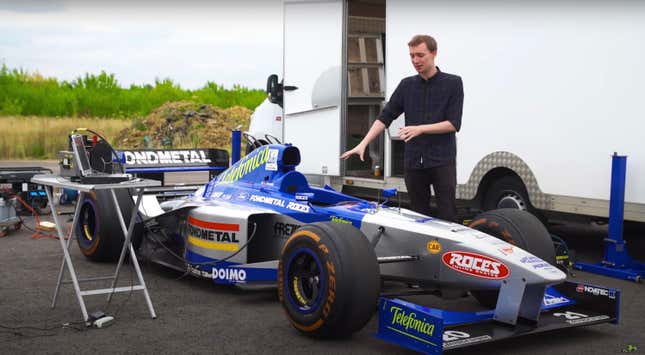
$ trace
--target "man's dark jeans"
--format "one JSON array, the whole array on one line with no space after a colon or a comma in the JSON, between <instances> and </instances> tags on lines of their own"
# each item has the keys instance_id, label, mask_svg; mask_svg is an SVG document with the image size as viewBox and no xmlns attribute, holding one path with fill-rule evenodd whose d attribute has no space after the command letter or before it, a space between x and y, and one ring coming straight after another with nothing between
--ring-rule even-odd
<instances>
[{"instance_id":1,"label":"man's dark jeans","mask_svg":"<svg viewBox=\"0 0 645 355\"><path fill-rule=\"evenodd\" d=\"M411 209L419 213L426 215L430 215L430 203L431 191L430 186L432 185L437 200L438 210L438 215L434 216L440 219L448 221L456 221L456 163L425 169L407 169L405 172L405 182L411 203Z\"/></svg>"}]
</instances>

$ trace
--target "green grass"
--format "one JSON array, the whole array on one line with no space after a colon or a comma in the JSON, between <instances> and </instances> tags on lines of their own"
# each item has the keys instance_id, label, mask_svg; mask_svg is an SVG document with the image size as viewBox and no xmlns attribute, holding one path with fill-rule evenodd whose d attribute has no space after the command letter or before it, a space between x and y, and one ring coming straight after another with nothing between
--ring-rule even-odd
<instances>
[{"instance_id":1,"label":"green grass","mask_svg":"<svg viewBox=\"0 0 645 355\"><path fill-rule=\"evenodd\" d=\"M87 74L72 81L60 81L55 78L45 78L37 72L30 73L20 69L10 69L4 63L0 69L0 115L62 117L92 117L133 118L146 116L153 110L167 102L185 100L200 103L207 103L220 108L227 108L233 106L243 106L252 110L263 101L267 94L262 90L235 86L231 89L226 89L222 86L209 81L199 90L184 90L170 79L157 80L154 85L133 85L128 88L122 88L113 74L109 74L104 71L97 75Z\"/></svg>"}]
</instances>

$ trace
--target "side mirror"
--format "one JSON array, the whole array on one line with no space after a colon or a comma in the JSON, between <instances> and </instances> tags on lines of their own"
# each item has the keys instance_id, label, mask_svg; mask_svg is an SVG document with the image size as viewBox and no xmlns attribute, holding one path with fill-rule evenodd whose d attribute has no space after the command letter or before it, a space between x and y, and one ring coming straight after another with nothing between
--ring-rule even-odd
<instances>
[{"instance_id":1,"label":"side mirror","mask_svg":"<svg viewBox=\"0 0 645 355\"><path fill-rule=\"evenodd\" d=\"M398 196L398 200L399 212L400 214L400 207L401 203L400 196L398 192L397 188L386 188L379 191L379 195L378 200L380 200L380 194L382 193L385 199L383 203L379 205L381 206L385 206L388 202L390 197Z\"/></svg>"},{"instance_id":2,"label":"side mirror","mask_svg":"<svg viewBox=\"0 0 645 355\"><path fill-rule=\"evenodd\" d=\"M396 195L397 195L398 192L396 188L387 188L382 190L383 196L386 198L392 197Z\"/></svg>"},{"instance_id":3,"label":"side mirror","mask_svg":"<svg viewBox=\"0 0 645 355\"><path fill-rule=\"evenodd\" d=\"M268 98L271 103L277 104L281 107L283 107L283 88L282 84L278 82L278 76L275 74L273 74L268 77L267 82L267 86L266 91L268 95Z\"/></svg>"}]
</instances>

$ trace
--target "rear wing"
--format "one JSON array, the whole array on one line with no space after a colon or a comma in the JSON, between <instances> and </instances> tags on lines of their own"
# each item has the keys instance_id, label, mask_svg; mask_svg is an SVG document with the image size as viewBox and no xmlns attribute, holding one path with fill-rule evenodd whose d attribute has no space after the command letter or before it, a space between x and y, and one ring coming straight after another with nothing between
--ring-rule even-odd
<instances>
[{"instance_id":1,"label":"rear wing","mask_svg":"<svg viewBox=\"0 0 645 355\"><path fill-rule=\"evenodd\" d=\"M197 148L193 149L154 149L132 150L120 150L117 154L122 154L125 164L125 172L135 174L141 177L159 180L164 184L164 173L173 172L208 171L210 179L227 169L229 165L229 155L227 151L223 149L207 148Z\"/></svg>"}]
</instances>

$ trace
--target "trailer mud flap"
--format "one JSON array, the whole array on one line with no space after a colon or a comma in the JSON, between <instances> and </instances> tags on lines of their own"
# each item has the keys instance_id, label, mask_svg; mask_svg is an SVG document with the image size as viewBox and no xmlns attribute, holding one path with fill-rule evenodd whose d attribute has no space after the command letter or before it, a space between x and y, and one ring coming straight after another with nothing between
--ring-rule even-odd
<instances>
[{"instance_id":1,"label":"trailer mud flap","mask_svg":"<svg viewBox=\"0 0 645 355\"><path fill-rule=\"evenodd\" d=\"M399 299L381 298L379 304L379 327L376 337L423 353L438 354L444 351L525 335L555 330L609 322L618 324L620 290L579 283L566 282L556 286L548 287L543 302L539 320L535 322L519 319L517 325L511 326L493 320L494 309L478 312L457 312L425 307Z\"/></svg>"}]
</instances>

